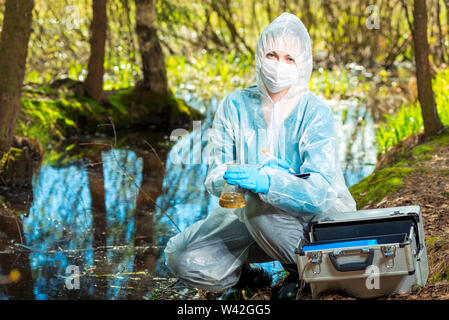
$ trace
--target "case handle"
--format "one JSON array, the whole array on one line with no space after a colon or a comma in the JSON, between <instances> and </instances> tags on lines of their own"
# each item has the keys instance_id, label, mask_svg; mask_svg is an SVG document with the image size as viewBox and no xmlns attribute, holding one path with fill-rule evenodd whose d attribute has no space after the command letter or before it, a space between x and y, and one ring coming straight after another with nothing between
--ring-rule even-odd
<instances>
[{"instance_id":1,"label":"case handle","mask_svg":"<svg viewBox=\"0 0 449 320\"><path fill-rule=\"evenodd\" d=\"M369 266L372 264L374 256L374 249L370 249L367 253L366 250L361 250L361 252L357 252L364 254L368 253L368 258L365 262L357 262L342 264L338 263L337 258L336 258L334 253L332 253L332 252L328 254L331 261L333 265L336 270L342 272L357 271L364 270Z\"/></svg>"}]
</instances>

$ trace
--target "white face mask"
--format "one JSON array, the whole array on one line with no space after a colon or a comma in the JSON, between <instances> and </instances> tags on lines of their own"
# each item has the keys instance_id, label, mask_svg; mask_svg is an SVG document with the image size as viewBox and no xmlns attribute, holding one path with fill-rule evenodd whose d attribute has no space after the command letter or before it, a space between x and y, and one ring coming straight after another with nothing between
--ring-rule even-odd
<instances>
[{"instance_id":1,"label":"white face mask","mask_svg":"<svg viewBox=\"0 0 449 320\"><path fill-rule=\"evenodd\" d=\"M290 64L285 63L270 59L265 57L262 62L261 67L261 73L262 79L267 88L270 92L275 93L283 90L289 87L295 83L298 78L298 73L296 65Z\"/></svg>"}]
</instances>

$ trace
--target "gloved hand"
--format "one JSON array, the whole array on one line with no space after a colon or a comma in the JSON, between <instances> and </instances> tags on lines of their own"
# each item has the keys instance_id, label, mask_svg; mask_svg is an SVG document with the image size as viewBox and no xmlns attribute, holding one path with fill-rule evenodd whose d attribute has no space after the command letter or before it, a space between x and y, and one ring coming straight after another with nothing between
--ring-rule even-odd
<instances>
[{"instance_id":1,"label":"gloved hand","mask_svg":"<svg viewBox=\"0 0 449 320\"><path fill-rule=\"evenodd\" d=\"M243 188L251 190L257 193L261 193L265 194L269 191L270 181L269 176L259 170L261 168L251 167L246 167L242 166L233 168L226 171L223 177L227 183L234 185L238 185Z\"/></svg>"},{"instance_id":2,"label":"gloved hand","mask_svg":"<svg viewBox=\"0 0 449 320\"><path fill-rule=\"evenodd\" d=\"M290 171L290 167L288 163L285 161L277 158L275 159L271 159L266 162L261 166L264 167L269 167L282 170L286 172L294 174L294 172Z\"/></svg>"}]
</instances>

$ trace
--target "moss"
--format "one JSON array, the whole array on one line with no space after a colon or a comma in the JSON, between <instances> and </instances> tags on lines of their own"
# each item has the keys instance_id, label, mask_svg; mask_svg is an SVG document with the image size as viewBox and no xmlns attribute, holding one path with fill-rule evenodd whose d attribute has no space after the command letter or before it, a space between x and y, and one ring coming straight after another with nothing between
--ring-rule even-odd
<instances>
[{"instance_id":1,"label":"moss","mask_svg":"<svg viewBox=\"0 0 449 320\"><path fill-rule=\"evenodd\" d=\"M434 148L427 144L422 144L424 145L419 145L414 148L413 147L412 154L416 156L417 156L423 153L427 154L428 153L433 151L434 149Z\"/></svg>"},{"instance_id":2,"label":"moss","mask_svg":"<svg viewBox=\"0 0 449 320\"><path fill-rule=\"evenodd\" d=\"M444 132L439 135L435 136L430 142L430 144L431 146L440 147L444 146L449 145L449 128L447 128Z\"/></svg>"},{"instance_id":3,"label":"moss","mask_svg":"<svg viewBox=\"0 0 449 320\"><path fill-rule=\"evenodd\" d=\"M175 104L173 104L172 115L172 119L176 121L179 120L186 119L186 118L190 120L199 120L204 119L204 114L203 116L200 112L193 108L188 105L183 99L175 98Z\"/></svg>"},{"instance_id":4,"label":"moss","mask_svg":"<svg viewBox=\"0 0 449 320\"><path fill-rule=\"evenodd\" d=\"M430 237L425 239L426 245L426 246L429 250L437 243L438 239L439 238L432 236L434 237Z\"/></svg>"},{"instance_id":5,"label":"moss","mask_svg":"<svg viewBox=\"0 0 449 320\"><path fill-rule=\"evenodd\" d=\"M412 150L411 154L413 157L412 163L415 163L423 161L430 160L435 152L441 147L449 144L449 130L447 130L441 134L434 137L431 140L419 145L415 146Z\"/></svg>"},{"instance_id":6,"label":"moss","mask_svg":"<svg viewBox=\"0 0 449 320\"><path fill-rule=\"evenodd\" d=\"M441 147L449 144L449 130L445 130L444 132L434 137L430 140L425 142L425 143L418 145L413 148L412 153L413 155L419 157L425 155L432 155L435 151Z\"/></svg>"},{"instance_id":7,"label":"moss","mask_svg":"<svg viewBox=\"0 0 449 320\"><path fill-rule=\"evenodd\" d=\"M111 105L117 109L121 114L126 116L129 114L126 108L130 93L132 93L132 90L126 90L122 91L119 91L116 93L108 97L108 99Z\"/></svg>"},{"instance_id":8,"label":"moss","mask_svg":"<svg viewBox=\"0 0 449 320\"><path fill-rule=\"evenodd\" d=\"M422 155L418 157L417 156L416 162L420 162L424 161L429 160L432 158L432 154L424 154L426 155Z\"/></svg>"},{"instance_id":9,"label":"moss","mask_svg":"<svg viewBox=\"0 0 449 320\"><path fill-rule=\"evenodd\" d=\"M23 112L19 119L19 126L17 134L29 137L36 137L45 145L51 140L62 140L67 136L74 134L81 130L87 129L91 130L96 128L99 123L108 122L107 111L103 106L88 98L79 98L69 95L63 95L54 99L50 99L42 96L38 98L26 96L21 99L22 108Z\"/></svg>"},{"instance_id":10,"label":"moss","mask_svg":"<svg viewBox=\"0 0 449 320\"><path fill-rule=\"evenodd\" d=\"M408 166L414 162L411 160L403 160L398 162L394 165L392 166L394 167L404 167Z\"/></svg>"},{"instance_id":11,"label":"moss","mask_svg":"<svg viewBox=\"0 0 449 320\"><path fill-rule=\"evenodd\" d=\"M118 125L127 126L134 124L159 124L165 122L170 122L178 124L187 123L192 120L205 118L202 114L190 106L182 99L177 98L173 95L163 95L151 92L140 91L134 88L118 91L108 97L108 102L120 113L114 112L114 114L119 116L114 119Z\"/></svg>"},{"instance_id":12,"label":"moss","mask_svg":"<svg viewBox=\"0 0 449 320\"><path fill-rule=\"evenodd\" d=\"M441 172L440 170L440 175L449 175L449 170L442 170Z\"/></svg>"},{"instance_id":13,"label":"moss","mask_svg":"<svg viewBox=\"0 0 449 320\"><path fill-rule=\"evenodd\" d=\"M107 101L110 111L109 116L114 122L117 127L129 127L135 124L144 124L149 122L153 118L160 118L156 117L169 102L168 97L149 92L141 92L132 87L124 90L120 90L108 96Z\"/></svg>"},{"instance_id":14,"label":"moss","mask_svg":"<svg viewBox=\"0 0 449 320\"><path fill-rule=\"evenodd\" d=\"M431 138L431 139L417 145L416 144L417 141L423 140L423 135L409 137L401 142L397 145L389 150L389 152L379 155L377 165L379 169L390 167L412 166L417 164L420 162L428 160L433 156L438 149L445 145L449 145L449 127L438 135Z\"/></svg>"},{"instance_id":15,"label":"moss","mask_svg":"<svg viewBox=\"0 0 449 320\"><path fill-rule=\"evenodd\" d=\"M189 106L183 99L176 98L173 94L163 95L149 92L132 87L106 94L106 98L101 104L89 98L76 96L72 91L64 91L47 86L48 87L29 88L25 89L21 100L22 106L22 112L19 118L19 125L16 130L16 135L37 138L45 147L54 142L60 142L73 135L101 131L110 133L111 120L117 129L135 128L139 126L146 128L150 127L155 130L165 131L171 128L188 126L192 120L200 120L205 118L199 111Z\"/></svg>"},{"instance_id":16,"label":"moss","mask_svg":"<svg viewBox=\"0 0 449 320\"><path fill-rule=\"evenodd\" d=\"M357 208L360 209L366 205L378 202L386 196L395 192L402 186L405 178L416 170L412 168L396 167L393 168L386 168L375 172L358 183L350 187L350 191L354 198L357 204Z\"/></svg>"},{"instance_id":17,"label":"moss","mask_svg":"<svg viewBox=\"0 0 449 320\"><path fill-rule=\"evenodd\" d=\"M166 124L173 121L179 126L192 120L205 118L198 111L191 107L183 100L172 96L168 97L152 93L137 92L133 87L125 90L118 91L108 96L106 104L100 104L87 97L77 97L72 94L62 94L52 97L31 95L29 89L22 99L22 114L20 120L22 124L18 133L27 136L33 136L38 135L40 140L46 141L57 138L62 139L80 131L85 132L90 132L99 130L98 124L109 124L112 120L117 128L151 124L166 129Z\"/></svg>"}]
</instances>

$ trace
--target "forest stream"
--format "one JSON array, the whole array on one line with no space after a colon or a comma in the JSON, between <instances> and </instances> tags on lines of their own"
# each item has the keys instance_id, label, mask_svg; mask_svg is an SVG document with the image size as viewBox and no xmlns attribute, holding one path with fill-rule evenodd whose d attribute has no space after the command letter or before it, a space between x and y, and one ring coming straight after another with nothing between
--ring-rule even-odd
<instances>
[{"instance_id":1,"label":"forest stream","mask_svg":"<svg viewBox=\"0 0 449 320\"><path fill-rule=\"evenodd\" d=\"M14 230L7 235L8 243L2 246L0 264L4 275L7 270L10 276L3 276L0 281L7 281L14 277L21 280L0 289L0 299L153 299L198 298L199 291L185 286L171 276L164 264L163 249L169 237L206 216L218 203L218 199L208 194L203 185L207 172L207 163L178 165L176 159L186 145L199 140L204 147L201 131L210 127L212 118L218 103L216 98L209 102L207 114L201 125L202 130L192 130L170 148L168 133L160 134L146 132L120 131L114 136L99 134L69 139L61 149L60 159L49 163L44 162L33 176L32 189L28 191L4 190L6 195L2 200L9 204L8 210L20 214L22 225L14 219L1 219L0 231ZM376 158L376 150L373 120L365 105L351 101L332 101L328 104L335 112L341 164L348 186L355 184L374 170ZM275 282L283 268L277 263L266 263L261 265L273 273ZM79 281L73 277L79 272ZM195 101L191 100L190 104L195 106Z\"/></svg>"},{"instance_id":2,"label":"forest stream","mask_svg":"<svg viewBox=\"0 0 449 320\"><path fill-rule=\"evenodd\" d=\"M400 206L420 206L419 229L395 230L369 222L369 238L384 238L377 249L383 253L374 259L374 250L340 250L328 254L337 271L360 271L370 265L385 269L370 269L384 295L377 300L449 300L449 28L449 0L374 1L237 1L232 0L200 1L98 0L92 1L0 0L0 300L225 300L228 286L220 286L215 275L204 274L192 281L217 292L190 287L166 267L164 251L169 239L206 217L219 206L219 199L204 188L211 158L219 153L208 144L213 120L221 102L233 92L256 84L271 97L273 104L287 111L284 97L298 98L306 87L332 109L338 159L346 185L356 204L356 218L367 219L365 209L394 208L395 220ZM247 300L275 300L295 297L300 300L346 300L364 296L358 292L350 293L349 286L361 287L364 279L352 273L324 275L321 271L321 253L310 253L299 275L276 261L258 264L272 275L272 286L254 276L240 276L239 282L258 282L254 287L246 283L227 296ZM331 196L346 190L332 186L324 161L320 155L312 167L293 168L299 173L314 171L318 187L309 202L301 196L285 196L304 203L307 211L347 210L338 197L320 197L322 191ZM303 136L291 140L311 140L311 148L325 156L329 150L319 149L314 137L323 137L320 122L306 114L320 114L321 103L311 102L304 117L297 119ZM224 262L223 257L211 258L214 254L200 254L192 244L185 260L175 262L169 267L187 282L193 275L185 271L199 260ZM275 181L250 169L238 175L238 184L248 191L254 184L256 193L265 192ZM312 235L311 241L365 240L366 233L349 236L335 227L341 237L320 239ZM329 290L316 294L314 281L329 283ZM217 236L218 245L228 242L227 235L214 226ZM253 139L250 135L233 149L238 154ZM260 231L260 237L275 236L279 244L281 237L269 229ZM301 161L307 162L307 146L299 143ZM315 277L309 281L303 272L311 263ZM389 236L400 235L404 241L394 246ZM331 257L350 254L341 265ZM285 205L275 198L266 200L281 209ZM295 186L283 184L279 190L295 191ZM393 291L392 276L402 282ZM354 254L370 257L362 264ZM404 255L394 263L398 247ZM229 147L227 138L215 146ZM170 314L165 304L160 304L163 314ZM282 145L273 157L282 158ZM244 153L250 165L253 154ZM272 249L271 257L284 250ZM270 315L279 318L274 307ZM264 182L248 185L249 180ZM331 129L326 115L326 130Z\"/></svg>"}]
</instances>

